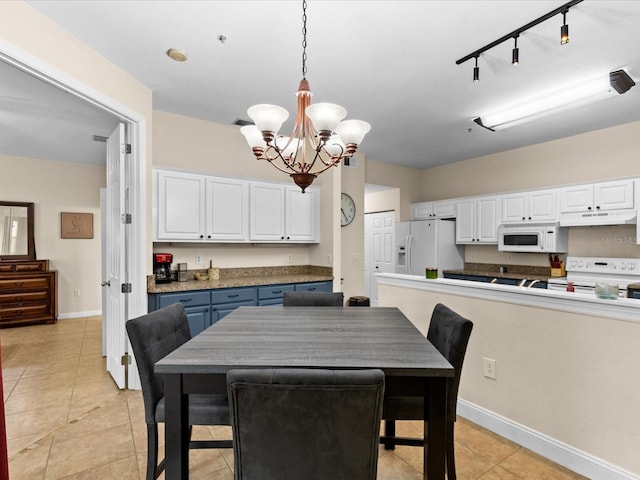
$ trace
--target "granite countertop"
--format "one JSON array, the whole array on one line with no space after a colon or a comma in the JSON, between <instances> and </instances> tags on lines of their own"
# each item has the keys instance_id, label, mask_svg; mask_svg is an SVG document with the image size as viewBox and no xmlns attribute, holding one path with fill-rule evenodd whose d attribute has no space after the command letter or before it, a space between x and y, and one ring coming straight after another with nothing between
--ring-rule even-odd
<instances>
[{"instance_id":1,"label":"granite countertop","mask_svg":"<svg viewBox=\"0 0 640 480\"><path fill-rule=\"evenodd\" d=\"M189 280L181 282L174 281L166 284L155 284L153 275L147 276L147 292L151 294L179 292L199 290L269 285L279 284L333 281L332 269L328 267L308 266L296 266L288 267L265 267L230 269L219 269L220 278L215 280L195 280L195 271L189 271ZM198 272L206 272L206 270L198 270Z\"/></svg>"},{"instance_id":2,"label":"granite countertop","mask_svg":"<svg viewBox=\"0 0 640 480\"><path fill-rule=\"evenodd\" d=\"M496 264L465 263L464 269L458 270L444 270L443 273L459 274L464 275L474 275L495 278L514 279L518 280L523 279L547 281L551 276L549 267L540 267L520 265L506 265L507 271L503 273L499 272L502 265Z\"/></svg>"}]
</instances>

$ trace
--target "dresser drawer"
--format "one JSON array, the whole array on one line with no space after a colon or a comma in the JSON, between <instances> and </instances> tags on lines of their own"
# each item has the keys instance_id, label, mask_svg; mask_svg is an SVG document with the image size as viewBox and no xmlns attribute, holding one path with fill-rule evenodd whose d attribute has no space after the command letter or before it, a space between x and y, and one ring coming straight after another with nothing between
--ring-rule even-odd
<instances>
[{"instance_id":1,"label":"dresser drawer","mask_svg":"<svg viewBox=\"0 0 640 480\"><path fill-rule=\"evenodd\" d=\"M20 263L15 265L15 272L37 272L46 271L48 268L45 262L26 262Z\"/></svg>"},{"instance_id":2,"label":"dresser drawer","mask_svg":"<svg viewBox=\"0 0 640 480\"><path fill-rule=\"evenodd\" d=\"M43 303L39 304L25 304L21 305L17 304L5 305L0 305L0 319L27 317L46 315L50 313L50 307L48 303Z\"/></svg>"},{"instance_id":3,"label":"dresser drawer","mask_svg":"<svg viewBox=\"0 0 640 480\"><path fill-rule=\"evenodd\" d=\"M215 304L250 301L257 301L257 289L254 287L249 287L245 288L234 288L212 291L211 296L211 303Z\"/></svg>"},{"instance_id":4,"label":"dresser drawer","mask_svg":"<svg viewBox=\"0 0 640 480\"><path fill-rule=\"evenodd\" d=\"M0 279L0 292L11 290L27 290L44 289L49 288L50 282L48 277L43 277L19 278L19 275L12 276L12 278L8 279Z\"/></svg>"},{"instance_id":5,"label":"dresser drawer","mask_svg":"<svg viewBox=\"0 0 640 480\"><path fill-rule=\"evenodd\" d=\"M39 302L49 302L49 292L44 290L43 291L31 292L2 293L0 295L0 304L18 303Z\"/></svg>"}]
</instances>

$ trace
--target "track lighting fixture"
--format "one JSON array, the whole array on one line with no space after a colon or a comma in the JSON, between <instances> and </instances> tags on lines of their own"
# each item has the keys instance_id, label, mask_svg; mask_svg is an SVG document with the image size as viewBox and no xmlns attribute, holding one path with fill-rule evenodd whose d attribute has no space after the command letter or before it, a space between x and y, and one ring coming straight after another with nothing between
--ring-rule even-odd
<instances>
[{"instance_id":1,"label":"track lighting fixture","mask_svg":"<svg viewBox=\"0 0 640 480\"><path fill-rule=\"evenodd\" d=\"M569 27L566 23L566 15L567 11L563 11L563 24L561 27L561 37L560 41L561 45L567 44L569 41Z\"/></svg>"},{"instance_id":2,"label":"track lighting fixture","mask_svg":"<svg viewBox=\"0 0 640 480\"><path fill-rule=\"evenodd\" d=\"M566 44L569 40L569 30L566 21L566 14L571 7L583 1L584 0L572 0L517 29L477 50L472 52L456 61L456 64L459 65L473 58L475 59L476 65L474 69L473 82L479 81L479 70L477 66L478 57L483 53L500 44L514 38L515 44L512 53L512 64L516 66L519 62L519 50L517 46L517 40L520 34L541 23L559 14L563 14L563 24L561 28L561 44Z\"/></svg>"}]
</instances>

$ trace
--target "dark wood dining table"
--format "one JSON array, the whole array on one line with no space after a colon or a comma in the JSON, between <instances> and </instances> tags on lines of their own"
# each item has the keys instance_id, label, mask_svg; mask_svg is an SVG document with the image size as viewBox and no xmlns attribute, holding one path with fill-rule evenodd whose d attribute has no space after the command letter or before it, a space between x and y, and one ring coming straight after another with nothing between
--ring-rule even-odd
<instances>
[{"instance_id":1,"label":"dark wood dining table","mask_svg":"<svg viewBox=\"0 0 640 480\"><path fill-rule=\"evenodd\" d=\"M453 367L403 314L399 309L386 307L241 307L195 337L155 364L155 371L163 376L165 393L165 452L167 480L187 480L189 476L189 430L186 395L193 393L226 393L226 372L236 368L276 368L381 369L385 374L385 395L423 396L428 412L425 424L425 446L428 438L428 448L424 449L424 479L439 480L445 478L445 463L446 379L454 375Z\"/></svg>"}]
</instances>

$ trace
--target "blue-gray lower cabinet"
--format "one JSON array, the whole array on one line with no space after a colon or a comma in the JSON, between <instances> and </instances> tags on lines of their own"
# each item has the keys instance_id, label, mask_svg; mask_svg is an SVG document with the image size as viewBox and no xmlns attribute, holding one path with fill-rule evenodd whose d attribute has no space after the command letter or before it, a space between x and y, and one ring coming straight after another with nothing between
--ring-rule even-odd
<instances>
[{"instance_id":1,"label":"blue-gray lower cabinet","mask_svg":"<svg viewBox=\"0 0 640 480\"><path fill-rule=\"evenodd\" d=\"M286 291L295 291L295 284L281 284L279 285L273 285L258 287L258 305L262 306L269 305L282 305L284 293Z\"/></svg>"},{"instance_id":2,"label":"blue-gray lower cabinet","mask_svg":"<svg viewBox=\"0 0 640 480\"><path fill-rule=\"evenodd\" d=\"M319 282L296 284L295 287L295 291L314 292L332 292L332 282L326 281L328 282Z\"/></svg>"},{"instance_id":3,"label":"blue-gray lower cabinet","mask_svg":"<svg viewBox=\"0 0 640 480\"><path fill-rule=\"evenodd\" d=\"M190 327L191 335L194 336L214 324L225 316L241 306L272 305L282 305L284 291L319 291L328 292L332 291L332 281L307 283L270 285L257 287L243 287L171 293L148 294L148 312L153 311L178 302L184 305Z\"/></svg>"}]
</instances>

